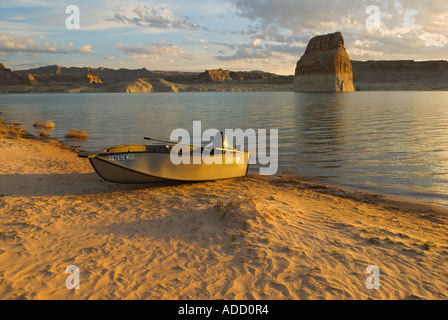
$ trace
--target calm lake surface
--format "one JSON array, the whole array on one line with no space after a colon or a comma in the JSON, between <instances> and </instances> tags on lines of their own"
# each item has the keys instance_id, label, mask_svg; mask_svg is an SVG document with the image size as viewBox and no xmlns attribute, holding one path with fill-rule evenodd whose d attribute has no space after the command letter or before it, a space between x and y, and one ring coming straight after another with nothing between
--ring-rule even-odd
<instances>
[{"instance_id":1,"label":"calm lake surface","mask_svg":"<svg viewBox=\"0 0 448 320\"><path fill-rule=\"evenodd\" d=\"M173 129L185 127L191 134L193 121L202 120L202 131L209 128L224 129L278 129L279 137L279 175L283 169L289 174L310 179L317 182L346 187L357 190L404 197L437 204L448 207L448 92L370 92L336 93L254 92L222 92L189 93L136 93L130 94L120 93L6 94L0 95L0 110L6 112L1 116L11 121L18 121L24 123L23 127L33 133L39 133L31 124L40 119L54 121L56 129L48 132L51 137L64 140L64 135L72 128L85 129L89 135L88 142L72 141L68 143L86 150L95 150L117 144L146 143L144 136L168 139Z\"/></svg>"}]
</instances>

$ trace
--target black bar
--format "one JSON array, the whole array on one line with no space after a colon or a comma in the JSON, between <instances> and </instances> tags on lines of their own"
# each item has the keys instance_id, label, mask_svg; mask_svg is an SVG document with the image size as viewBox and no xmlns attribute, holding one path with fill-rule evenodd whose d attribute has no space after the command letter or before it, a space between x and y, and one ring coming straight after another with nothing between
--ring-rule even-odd
<instances>
[{"instance_id":1,"label":"black bar","mask_svg":"<svg viewBox=\"0 0 448 320\"><path fill-rule=\"evenodd\" d=\"M64 317L68 315L73 315L81 319L87 316L92 319L97 316L103 319L107 316L114 318L122 314L127 318L160 319L164 320L175 319L310 319L315 318L320 319L327 315L331 319L352 317L358 320L367 317L389 318L396 316L400 319L410 316L414 316L419 312L437 314L438 308L442 312L446 310L448 304L448 300L429 301L425 300L309 300L217 300L99 300L75 300L71 301L49 300L2 300L0 306L4 314L10 310L15 317L23 315L29 312L33 316L39 314L43 316L50 313L54 316Z\"/></svg>"}]
</instances>

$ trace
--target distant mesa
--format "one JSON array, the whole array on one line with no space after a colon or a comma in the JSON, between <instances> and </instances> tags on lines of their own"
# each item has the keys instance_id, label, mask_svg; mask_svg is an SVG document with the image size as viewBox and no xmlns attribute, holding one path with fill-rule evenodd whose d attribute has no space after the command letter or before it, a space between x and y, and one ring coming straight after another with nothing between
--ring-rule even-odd
<instances>
[{"instance_id":1,"label":"distant mesa","mask_svg":"<svg viewBox=\"0 0 448 320\"><path fill-rule=\"evenodd\" d=\"M218 69L206 70L198 75L198 82L210 82L233 81L242 81L265 80L271 80L278 79L282 77L272 73L260 71L236 71L224 70L220 68Z\"/></svg>"},{"instance_id":2,"label":"distant mesa","mask_svg":"<svg viewBox=\"0 0 448 320\"><path fill-rule=\"evenodd\" d=\"M384 61L358 61L352 60L353 73L355 89L360 91L409 90L448 90L448 61L444 60L422 61L404 60Z\"/></svg>"},{"instance_id":3,"label":"distant mesa","mask_svg":"<svg viewBox=\"0 0 448 320\"><path fill-rule=\"evenodd\" d=\"M352 65L348 54L345 49L343 37L340 31L329 34L316 36L311 39L304 54L297 63L295 71L294 87L294 91L314 91L337 92L346 92L355 91L353 81L353 76Z\"/></svg>"},{"instance_id":4,"label":"distant mesa","mask_svg":"<svg viewBox=\"0 0 448 320\"><path fill-rule=\"evenodd\" d=\"M137 69L127 69L123 68L119 69L113 69L101 67L97 68L87 67L64 67L56 65L50 65L52 66L47 66L24 70L18 70L17 73L26 74L32 74L37 78L42 79L42 82L51 81L56 81L60 80L63 82L71 76L73 77L72 79L79 83L84 82L88 80L92 83L114 84L139 79L149 79L160 78L165 79L171 76L175 76L180 75L185 76L186 73L178 72L154 71L150 71L145 68ZM194 73L195 80L198 73Z\"/></svg>"},{"instance_id":5,"label":"distant mesa","mask_svg":"<svg viewBox=\"0 0 448 320\"><path fill-rule=\"evenodd\" d=\"M262 71L230 71L230 77L234 80L242 81L247 80L245 81L260 80L288 80L293 79L289 76L280 76L276 74Z\"/></svg>"},{"instance_id":6,"label":"distant mesa","mask_svg":"<svg viewBox=\"0 0 448 320\"><path fill-rule=\"evenodd\" d=\"M0 62L0 93L87 92L196 92L217 91L323 91L332 92L355 91L416 90L448 90L448 64L447 60L431 61L397 60L393 61L351 61L345 49L343 35L339 32L313 37L309 42L305 52L296 65L295 75L281 75L257 70L247 71L233 71L220 68L207 70L202 72L164 71L151 71L145 68L135 69L113 69L102 67L67 67L53 65L23 70L13 71Z\"/></svg>"},{"instance_id":7,"label":"distant mesa","mask_svg":"<svg viewBox=\"0 0 448 320\"><path fill-rule=\"evenodd\" d=\"M3 63L0 63L0 85L4 86L15 85L33 85L37 84L36 80L34 78L31 74L21 74L11 71L11 69L6 68Z\"/></svg>"},{"instance_id":8,"label":"distant mesa","mask_svg":"<svg viewBox=\"0 0 448 320\"><path fill-rule=\"evenodd\" d=\"M0 64L0 93L11 93L68 92L74 93L81 92L124 92L128 93L141 92L175 92L194 91L198 92L209 91L292 91L293 76L282 76L272 73L261 71L235 71L225 70L221 68L206 70L202 72L164 71L151 71L145 68L135 69L113 69L101 67L96 68L88 67L65 67L57 65L52 65L22 70L13 71Z\"/></svg>"}]
</instances>

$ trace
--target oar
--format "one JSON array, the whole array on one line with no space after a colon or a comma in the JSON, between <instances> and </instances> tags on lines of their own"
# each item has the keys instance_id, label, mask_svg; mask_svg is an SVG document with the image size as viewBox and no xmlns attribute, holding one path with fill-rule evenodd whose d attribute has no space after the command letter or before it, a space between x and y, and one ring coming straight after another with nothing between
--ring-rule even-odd
<instances>
[{"instance_id":1,"label":"oar","mask_svg":"<svg viewBox=\"0 0 448 320\"><path fill-rule=\"evenodd\" d=\"M183 144L179 144L179 142L172 141L168 140L157 139L148 137L144 137L145 140L150 140L154 141L163 142L169 144L178 144L184 146L195 147L197 146ZM243 153L245 152L234 149L225 149L216 147L215 149L224 151L228 151L235 152Z\"/></svg>"},{"instance_id":2,"label":"oar","mask_svg":"<svg viewBox=\"0 0 448 320\"><path fill-rule=\"evenodd\" d=\"M184 144L179 144L179 142L172 141L168 140L157 139L148 137L144 137L144 139L154 141L163 142L167 144L171 144L176 145L178 144L182 146L194 147L198 147L196 146ZM202 147L201 145L200 147Z\"/></svg>"}]
</instances>

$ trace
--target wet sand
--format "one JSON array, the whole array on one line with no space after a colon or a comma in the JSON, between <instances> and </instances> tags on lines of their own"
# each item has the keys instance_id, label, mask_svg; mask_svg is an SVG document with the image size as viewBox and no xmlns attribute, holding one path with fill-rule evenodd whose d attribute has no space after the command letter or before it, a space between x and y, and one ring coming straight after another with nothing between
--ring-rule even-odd
<instances>
[{"instance_id":1,"label":"wet sand","mask_svg":"<svg viewBox=\"0 0 448 320\"><path fill-rule=\"evenodd\" d=\"M264 177L253 175L244 178L198 183L166 183L139 185L123 185L106 182L95 174L88 161L77 157L76 152L50 140L37 139L0 124L0 299L305 299L448 299L448 217L446 209L325 186L286 176ZM66 289L66 267L76 264L80 273L80 289ZM376 265L380 272L380 289L366 289L366 267Z\"/></svg>"}]
</instances>

